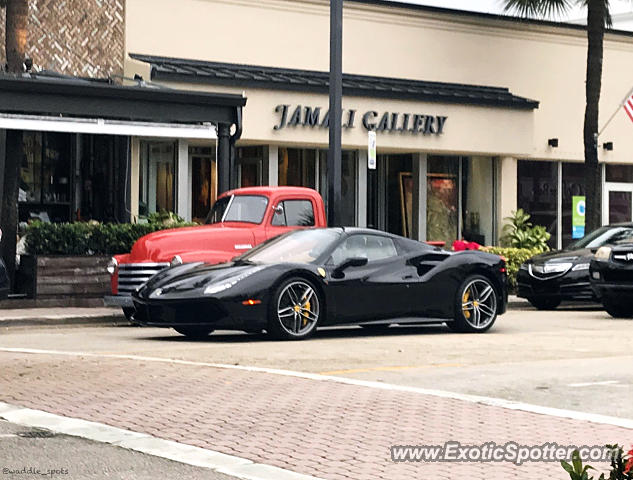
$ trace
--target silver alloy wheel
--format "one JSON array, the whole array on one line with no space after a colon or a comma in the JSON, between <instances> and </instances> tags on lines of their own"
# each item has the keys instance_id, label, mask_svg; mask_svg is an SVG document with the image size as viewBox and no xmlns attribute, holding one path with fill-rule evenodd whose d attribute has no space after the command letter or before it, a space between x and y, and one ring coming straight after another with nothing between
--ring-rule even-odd
<instances>
[{"instance_id":1,"label":"silver alloy wheel","mask_svg":"<svg viewBox=\"0 0 633 480\"><path fill-rule=\"evenodd\" d=\"M279 296L277 306L277 314L280 326L289 334L295 336L302 336L308 334L315 328L319 318L320 308L318 296L311 285L302 281L293 281L284 288Z\"/></svg>"},{"instance_id":2,"label":"silver alloy wheel","mask_svg":"<svg viewBox=\"0 0 633 480\"><path fill-rule=\"evenodd\" d=\"M484 329L494 321L497 311L497 299L494 289L490 283L483 279L477 278L467 284L462 293L462 313L467 323L476 329Z\"/></svg>"}]
</instances>

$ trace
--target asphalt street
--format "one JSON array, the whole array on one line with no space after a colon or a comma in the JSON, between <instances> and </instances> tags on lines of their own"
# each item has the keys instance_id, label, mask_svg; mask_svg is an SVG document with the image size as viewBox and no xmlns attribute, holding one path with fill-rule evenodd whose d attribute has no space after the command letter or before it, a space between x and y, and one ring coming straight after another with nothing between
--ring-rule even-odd
<instances>
[{"instance_id":1,"label":"asphalt street","mask_svg":"<svg viewBox=\"0 0 633 480\"><path fill-rule=\"evenodd\" d=\"M563 309L550 312L539 312L531 309L511 310L500 318L489 333L476 335L451 333L445 326L395 327L384 333L374 333L355 327L320 330L312 340L298 342L272 342L264 335L249 335L239 332L216 332L202 341L191 341L171 330L129 327L88 328L84 327L40 329L9 328L0 335L0 348L4 347L113 354L126 354L226 364L276 368L331 375L500 398L546 406L633 419L633 371L629 368L633 363L633 320L614 320L601 310L585 306L582 310Z\"/></svg>"},{"instance_id":2,"label":"asphalt street","mask_svg":"<svg viewBox=\"0 0 633 480\"><path fill-rule=\"evenodd\" d=\"M229 480L233 477L220 474L208 469L195 467L103 443L94 442L80 438L55 434L47 430L26 427L0 420L0 463L1 479L22 480L36 478L42 478L68 480L94 480L107 478L133 480L153 480L158 478L171 479L184 478L194 480Z\"/></svg>"}]
</instances>

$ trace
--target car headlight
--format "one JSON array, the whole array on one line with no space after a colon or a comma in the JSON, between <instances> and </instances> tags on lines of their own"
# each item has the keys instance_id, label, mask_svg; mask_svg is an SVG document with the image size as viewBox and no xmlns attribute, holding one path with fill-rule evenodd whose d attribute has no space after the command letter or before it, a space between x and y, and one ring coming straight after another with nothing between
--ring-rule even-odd
<instances>
[{"instance_id":1,"label":"car headlight","mask_svg":"<svg viewBox=\"0 0 633 480\"><path fill-rule=\"evenodd\" d=\"M599 260L608 261L610 258L612 250L611 247L603 246L597 250L597 251L595 255L595 259Z\"/></svg>"},{"instance_id":2,"label":"car headlight","mask_svg":"<svg viewBox=\"0 0 633 480\"><path fill-rule=\"evenodd\" d=\"M569 270L572 266L572 264L570 263L564 262L566 263L546 263L544 266L544 273L563 273Z\"/></svg>"},{"instance_id":3,"label":"car headlight","mask_svg":"<svg viewBox=\"0 0 633 480\"><path fill-rule=\"evenodd\" d=\"M118 262L113 256L107 265L106 269L109 274L112 275L117 271L118 266Z\"/></svg>"},{"instance_id":4,"label":"car headlight","mask_svg":"<svg viewBox=\"0 0 633 480\"><path fill-rule=\"evenodd\" d=\"M237 276L222 280L218 283L212 283L206 287L203 293L206 295L211 295L219 293L233 287L234 285L255 273L266 267L261 266L259 267L251 268L251 269Z\"/></svg>"},{"instance_id":5,"label":"car headlight","mask_svg":"<svg viewBox=\"0 0 633 480\"><path fill-rule=\"evenodd\" d=\"M572 271L584 271L589 270L590 264L588 263L578 263L580 264L576 264L572 269Z\"/></svg>"},{"instance_id":6,"label":"car headlight","mask_svg":"<svg viewBox=\"0 0 633 480\"><path fill-rule=\"evenodd\" d=\"M178 266L179 265L183 264L183 260L182 259L179 255L175 255L171 260L170 263L170 267Z\"/></svg>"}]
</instances>

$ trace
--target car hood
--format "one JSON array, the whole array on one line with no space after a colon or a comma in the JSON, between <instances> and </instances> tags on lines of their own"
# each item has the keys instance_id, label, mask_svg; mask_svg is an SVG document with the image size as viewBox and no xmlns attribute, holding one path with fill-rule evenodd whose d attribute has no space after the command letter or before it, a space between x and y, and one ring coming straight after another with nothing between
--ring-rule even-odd
<instances>
[{"instance_id":1,"label":"car hood","mask_svg":"<svg viewBox=\"0 0 633 480\"><path fill-rule=\"evenodd\" d=\"M577 263L590 261L594 254L590 249L579 249L575 250L559 250L546 252L532 257L530 261L531 263L540 264L552 262L558 263L567 262Z\"/></svg>"},{"instance_id":2,"label":"car hood","mask_svg":"<svg viewBox=\"0 0 633 480\"><path fill-rule=\"evenodd\" d=\"M229 262L217 265L212 265L205 263L198 263L186 264L167 269L156 275L146 283L139 293L139 297L146 298L158 289L161 289L161 296L177 295L186 292L200 291L212 284L227 282L239 282L267 267L263 265L245 264L239 262Z\"/></svg>"},{"instance_id":3,"label":"car hood","mask_svg":"<svg viewBox=\"0 0 633 480\"><path fill-rule=\"evenodd\" d=\"M221 251L227 253L227 259L244 252L235 246L254 245L253 224L220 223L209 225L179 228L159 231L144 236L137 240L133 246L128 259L129 263L142 262L170 262L175 255L190 251Z\"/></svg>"}]
</instances>

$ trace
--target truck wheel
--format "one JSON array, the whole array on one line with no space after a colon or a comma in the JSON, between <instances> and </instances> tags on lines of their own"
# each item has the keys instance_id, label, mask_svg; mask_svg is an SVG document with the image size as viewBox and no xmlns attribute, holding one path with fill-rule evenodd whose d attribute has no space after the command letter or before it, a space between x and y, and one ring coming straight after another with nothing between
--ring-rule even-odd
<instances>
[{"instance_id":1,"label":"truck wheel","mask_svg":"<svg viewBox=\"0 0 633 480\"><path fill-rule=\"evenodd\" d=\"M300 277L293 277L281 283L277 288L270 302L268 320L268 333L275 338L287 340L300 340L308 338L315 332L322 313L321 299L315 286L309 281Z\"/></svg>"},{"instance_id":2,"label":"truck wheel","mask_svg":"<svg viewBox=\"0 0 633 480\"><path fill-rule=\"evenodd\" d=\"M619 301L614 298L608 297L604 297L602 300L603 305L608 314L615 318L629 318L633 317L633 306L630 302L624 301Z\"/></svg>"},{"instance_id":3,"label":"truck wheel","mask_svg":"<svg viewBox=\"0 0 633 480\"><path fill-rule=\"evenodd\" d=\"M539 310L554 310L560 305L561 301L561 297L528 297L527 299L532 306Z\"/></svg>"},{"instance_id":4,"label":"truck wheel","mask_svg":"<svg viewBox=\"0 0 633 480\"><path fill-rule=\"evenodd\" d=\"M189 338L195 339L199 339L204 338L215 330L212 328L201 326L190 326L188 327L174 327L174 330L183 335Z\"/></svg>"},{"instance_id":5,"label":"truck wheel","mask_svg":"<svg viewBox=\"0 0 633 480\"><path fill-rule=\"evenodd\" d=\"M497 292L491 281L487 278L481 275L472 275L465 279L457 292L454 321L447 322L447 326L453 330L458 332L469 333L483 333L490 329L496 320L498 308L497 299Z\"/></svg>"}]
</instances>

